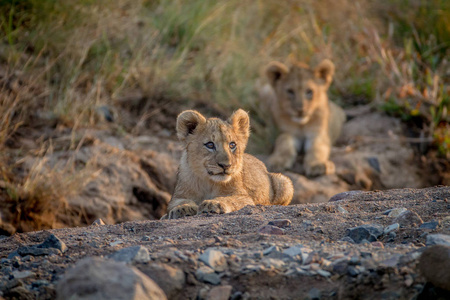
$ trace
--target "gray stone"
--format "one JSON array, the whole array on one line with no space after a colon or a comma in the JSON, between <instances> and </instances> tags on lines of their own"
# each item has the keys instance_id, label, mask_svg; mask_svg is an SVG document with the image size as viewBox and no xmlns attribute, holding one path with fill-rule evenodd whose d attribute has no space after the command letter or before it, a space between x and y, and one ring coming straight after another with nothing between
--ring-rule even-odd
<instances>
[{"instance_id":1,"label":"gray stone","mask_svg":"<svg viewBox=\"0 0 450 300\"><path fill-rule=\"evenodd\" d=\"M322 296L321 293L321 291L316 288L311 288L313 289L309 290L308 295L308 299L313 300L320 300Z\"/></svg>"},{"instance_id":2,"label":"gray stone","mask_svg":"<svg viewBox=\"0 0 450 300\"><path fill-rule=\"evenodd\" d=\"M167 299L165 294L157 284L140 271L132 267L128 267L122 263L109 260L103 260L99 258L87 258L76 263L74 267L68 270L58 282L56 288L56 299L61 300L67 299L88 300L107 300L111 299L120 300L128 300Z\"/></svg>"},{"instance_id":3,"label":"gray stone","mask_svg":"<svg viewBox=\"0 0 450 300\"><path fill-rule=\"evenodd\" d=\"M287 219L277 219L269 222L268 225L270 225L282 228L290 227L291 225L291 221Z\"/></svg>"},{"instance_id":4,"label":"gray stone","mask_svg":"<svg viewBox=\"0 0 450 300\"><path fill-rule=\"evenodd\" d=\"M320 269L316 271L318 272L317 273L322 276L327 278L328 277L332 276L331 275L331 273L327 271Z\"/></svg>"},{"instance_id":5,"label":"gray stone","mask_svg":"<svg viewBox=\"0 0 450 300\"><path fill-rule=\"evenodd\" d=\"M425 249L420 258L418 267L421 272L426 279L434 285L450 292L450 246L439 245L435 245Z\"/></svg>"},{"instance_id":6,"label":"gray stone","mask_svg":"<svg viewBox=\"0 0 450 300\"><path fill-rule=\"evenodd\" d=\"M160 263L151 263L153 264L144 265L139 268L142 272L156 282L157 285L164 291L168 298L177 298L177 294L182 290L186 282L185 273L180 269L166 264Z\"/></svg>"},{"instance_id":7,"label":"gray stone","mask_svg":"<svg viewBox=\"0 0 450 300\"><path fill-rule=\"evenodd\" d=\"M273 252L277 252L281 253L281 249L277 246L271 246L269 247L264 250L263 251L263 255L266 256L272 254Z\"/></svg>"},{"instance_id":8,"label":"gray stone","mask_svg":"<svg viewBox=\"0 0 450 300\"><path fill-rule=\"evenodd\" d=\"M121 249L110 255L110 259L111 258L116 261L128 263L145 263L150 261L150 257L147 248L146 248L142 246L132 246L134 247L129 247Z\"/></svg>"},{"instance_id":9,"label":"gray stone","mask_svg":"<svg viewBox=\"0 0 450 300\"><path fill-rule=\"evenodd\" d=\"M65 243L53 234L50 234L44 242L40 244L29 246L24 246L17 249L17 253L22 256L31 255L35 256L46 255L58 254L63 253L67 251L67 247Z\"/></svg>"},{"instance_id":10,"label":"gray stone","mask_svg":"<svg viewBox=\"0 0 450 300\"><path fill-rule=\"evenodd\" d=\"M423 223L423 221L420 216L416 213L412 211L406 210L408 211L403 212L397 216L394 220L394 222L398 223L402 227L414 227L419 225Z\"/></svg>"},{"instance_id":11,"label":"gray stone","mask_svg":"<svg viewBox=\"0 0 450 300\"><path fill-rule=\"evenodd\" d=\"M420 229L428 229L432 230L436 229L439 225L440 224L439 221L438 221L432 220L434 221L426 222L424 223L419 226Z\"/></svg>"},{"instance_id":12,"label":"gray stone","mask_svg":"<svg viewBox=\"0 0 450 300\"><path fill-rule=\"evenodd\" d=\"M16 279L22 279L30 277L34 277L36 274L34 272L28 271L13 271L12 274Z\"/></svg>"},{"instance_id":13,"label":"gray stone","mask_svg":"<svg viewBox=\"0 0 450 300\"><path fill-rule=\"evenodd\" d=\"M213 287L211 290L210 289L207 295L206 300L227 300L230 298L232 290L232 286L230 285L225 285L221 286Z\"/></svg>"},{"instance_id":14,"label":"gray stone","mask_svg":"<svg viewBox=\"0 0 450 300\"><path fill-rule=\"evenodd\" d=\"M345 236L339 240L341 241L350 243L355 244L355 241L351 238L348 236Z\"/></svg>"},{"instance_id":15,"label":"gray stone","mask_svg":"<svg viewBox=\"0 0 450 300\"><path fill-rule=\"evenodd\" d=\"M221 281L219 276L216 274L212 268L205 266L203 266L196 270L195 277L200 281L216 285L220 284Z\"/></svg>"},{"instance_id":16,"label":"gray stone","mask_svg":"<svg viewBox=\"0 0 450 300\"><path fill-rule=\"evenodd\" d=\"M226 261L226 259L222 252L211 248L208 248L201 256L200 254L199 260L203 262L207 265L212 268L216 271L221 272L225 270L227 266Z\"/></svg>"},{"instance_id":17,"label":"gray stone","mask_svg":"<svg viewBox=\"0 0 450 300\"><path fill-rule=\"evenodd\" d=\"M284 235L285 233L284 229L274 226L270 225L266 225L259 228L258 233L262 234L271 235Z\"/></svg>"},{"instance_id":18,"label":"gray stone","mask_svg":"<svg viewBox=\"0 0 450 300\"><path fill-rule=\"evenodd\" d=\"M396 208L388 210L382 214L386 214L390 217L395 218L399 216L401 214L407 211L407 209L405 208Z\"/></svg>"},{"instance_id":19,"label":"gray stone","mask_svg":"<svg viewBox=\"0 0 450 300\"><path fill-rule=\"evenodd\" d=\"M365 192L357 190L356 190L354 191L350 191L339 193L333 196L329 199L329 202L339 201L343 200L356 198L357 196L362 194Z\"/></svg>"},{"instance_id":20,"label":"gray stone","mask_svg":"<svg viewBox=\"0 0 450 300\"><path fill-rule=\"evenodd\" d=\"M373 224L371 225L363 225L348 229L347 228L346 235L348 236L357 243L361 243L363 240L367 240L368 242L372 242L377 240L377 238L383 234L383 230L381 226Z\"/></svg>"},{"instance_id":21,"label":"gray stone","mask_svg":"<svg viewBox=\"0 0 450 300\"><path fill-rule=\"evenodd\" d=\"M339 212L343 214L348 214L348 211L341 206L340 205L336 205L338 206L336 207Z\"/></svg>"},{"instance_id":22,"label":"gray stone","mask_svg":"<svg viewBox=\"0 0 450 300\"><path fill-rule=\"evenodd\" d=\"M395 224L392 224L384 228L384 233L385 235L391 233L389 232L397 231L399 229L400 225L397 223L393 223Z\"/></svg>"},{"instance_id":23,"label":"gray stone","mask_svg":"<svg viewBox=\"0 0 450 300\"><path fill-rule=\"evenodd\" d=\"M440 234L428 234L426 240L426 244L427 246L436 245L441 245L450 246L450 235Z\"/></svg>"},{"instance_id":24,"label":"gray stone","mask_svg":"<svg viewBox=\"0 0 450 300\"><path fill-rule=\"evenodd\" d=\"M284 250L283 253L284 254L292 258L296 258L297 256L301 256L302 252L302 248L298 246L293 246L289 248Z\"/></svg>"},{"instance_id":25,"label":"gray stone","mask_svg":"<svg viewBox=\"0 0 450 300\"><path fill-rule=\"evenodd\" d=\"M423 223L422 218L416 213L412 211L408 210L404 212L403 212L394 219L394 222L399 223L401 227L414 227L419 225Z\"/></svg>"}]
</instances>

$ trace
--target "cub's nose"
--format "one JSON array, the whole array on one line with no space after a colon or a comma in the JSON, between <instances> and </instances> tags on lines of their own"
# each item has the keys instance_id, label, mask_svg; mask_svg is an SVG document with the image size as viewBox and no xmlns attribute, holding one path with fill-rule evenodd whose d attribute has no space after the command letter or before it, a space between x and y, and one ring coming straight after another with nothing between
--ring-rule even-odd
<instances>
[{"instance_id":1,"label":"cub's nose","mask_svg":"<svg viewBox=\"0 0 450 300\"><path fill-rule=\"evenodd\" d=\"M225 171L231 167L231 164L224 164L218 163L219 168L220 167Z\"/></svg>"}]
</instances>

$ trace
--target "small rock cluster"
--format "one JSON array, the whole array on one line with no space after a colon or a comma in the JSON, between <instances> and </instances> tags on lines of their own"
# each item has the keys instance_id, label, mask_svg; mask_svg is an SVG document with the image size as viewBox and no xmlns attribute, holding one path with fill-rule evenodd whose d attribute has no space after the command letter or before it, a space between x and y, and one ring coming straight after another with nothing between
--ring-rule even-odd
<instances>
[{"instance_id":1,"label":"small rock cluster","mask_svg":"<svg viewBox=\"0 0 450 300\"><path fill-rule=\"evenodd\" d=\"M356 296L362 298L372 294L378 299L409 299L415 297L426 299L436 295L445 299L450 292L450 219L433 212L423 219L409 207L393 206L387 210L382 206L373 205L375 213L362 224L355 221L354 208L342 199L332 203L312 206L268 207L248 208L230 215L200 216L178 220L133 222L116 225L102 225L100 221L94 226L24 234L3 239L0 251L0 299L144 299L197 299L201 300L271 298L343 299ZM328 225L327 218L342 220L333 227Z\"/></svg>"}]
</instances>

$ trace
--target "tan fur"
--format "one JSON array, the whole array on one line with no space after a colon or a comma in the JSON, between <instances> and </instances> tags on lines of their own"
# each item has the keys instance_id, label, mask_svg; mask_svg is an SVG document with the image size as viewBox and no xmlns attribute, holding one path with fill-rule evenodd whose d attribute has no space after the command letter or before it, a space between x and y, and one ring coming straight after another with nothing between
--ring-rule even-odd
<instances>
[{"instance_id":1,"label":"tan fur","mask_svg":"<svg viewBox=\"0 0 450 300\"><path fill-rule=\"evenodd\" d=\"M289 205L293 195L293 186L291 180L280 174L269 173L263 163L256 158L244 152L249 136L249 115L241 109L234 113L228 121L212 118L206 119L200 113L190 110L182 112L177 119L177 133L178 137L185 147L181 158L175 190L168 206L168 219L174 219L194 215L198 213L227 213L238 210L247 205ZM215 149L209 149L205 146L211 142L215 145ZM237 146L232 150L233 142Z\"/></svg>"},{"instance_id":2,"label":"tan fur","mask_svg":"<svg viewBox=\"0 0 450 300\"><path fill-rule=\"evenodd\" d=\"M259 89L260 97L267 101L274 118L281 132L280 136L277 138L274 151L268 161L269 169L279 172L292 167L299 151L305 152L304 167L306 175L310 177L334 173L335 166L329 159L330 152L332 143L339 137L345 118L345 113L340 107L328 100L327 91L331 83L334 73L334 64L329 60L324 60L314 69L310 69L307 65L300 63L293 63L290 67L278 62L272 62L265 71L270 83Z\"/></svg>"}]
</instances>

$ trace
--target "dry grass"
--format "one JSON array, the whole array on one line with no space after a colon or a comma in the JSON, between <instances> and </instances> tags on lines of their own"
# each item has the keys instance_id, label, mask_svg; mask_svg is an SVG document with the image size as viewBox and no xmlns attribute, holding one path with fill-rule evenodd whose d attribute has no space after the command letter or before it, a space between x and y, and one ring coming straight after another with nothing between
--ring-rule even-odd
<instances>
[{"instance_id":1,"label":"dry grass","mask_svg":"<svg viewBox=\"0 0 450 300\"><path fill-rule=\"evenodd\" d=\"M12 170L16 159L38 152L46 141L42 141L29 153L12 142L22 128L31 128L51 120L57 125L72 128L105 126L97 121L99 108L108 107L115 111L130 110L109 126L118 132L143 133L155 118L155 114L169 106L177 113L179 107L195 107L206 112L226 115L239 106L251 112L253 132L252 152L266 152L275 135L267 112L256 99L254 84L261 75L262 68L271 60L286 61L289 56L313 64L326 57L334 61L338 69L331 91L332 99L345 106L371 102L391 113L398 115L415 126L418 135L433 138L441 158L450 159L449 113L449 63L450 17L448 4L443 0L423 1L415 0L374 2L366 0L313 1L231 0L227 1L195 0L42 1L38 0L13 1L0 0L0 29L4 37L0 41L0 150L9 154L0 158ZM62 177L54 168L43 172L45 161L32 168L18 181L3 171L4 181L9 182L9 200L25 199L29 207L48 207L39 203L44 199L60 199L49 210L22 208L39 212L26 218L52 220L48 215L64 208L64 199L78 184L78 171L66 172ZM42 226L54 227L54 220ZM68 149L75 149L77 144L72 142ZM404 13L411 5L417 8Z\"/></svg>"}]
</instances>

